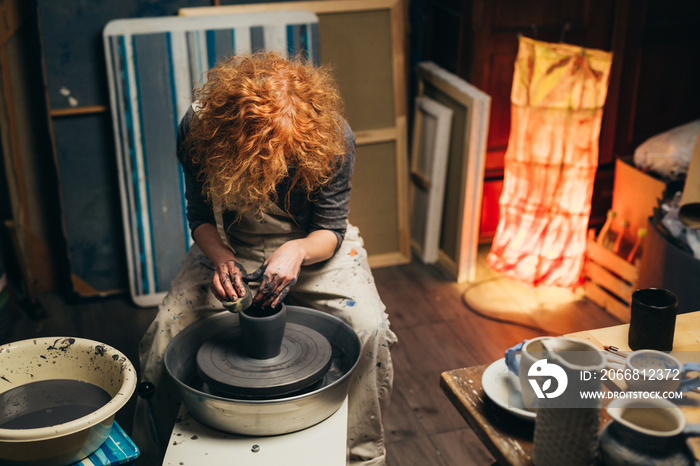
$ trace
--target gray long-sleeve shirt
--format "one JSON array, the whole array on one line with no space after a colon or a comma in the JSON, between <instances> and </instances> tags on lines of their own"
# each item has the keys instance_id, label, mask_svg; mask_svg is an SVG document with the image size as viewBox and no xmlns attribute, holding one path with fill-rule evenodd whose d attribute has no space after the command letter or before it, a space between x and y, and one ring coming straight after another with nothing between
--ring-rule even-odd
<instances>
[{"instance_id":1,"label":"gray long-sleeve shirt","mask_svg":"<svg viewBox=\"0 0 700 466\"><path fill-rule=\"evenodd\" d=\"M297 224L308 233L323 229L332 231L336 236L338 241L336 252L346 232L351 188L351 181L355 160L355 137L349 125L344 123L344 137L347 151L343 156L338 158L338 165L329 183L312 194L310 201L305 191L297 190L289 191L290 176L286 178L277 186L277 206L291 214ZM191 161L188 148L185 143L194 111L191 107L181 121L178 129L177 144L177 156L183 168L185 183L185 195L187 203L186 213L190 229L193 233L197 227L204 223L216 224L213 208L203 193L203 183L197 180L198 171ZM226 229L235 228L235 213L224 212L224 221ZM288 206L284 204L288 194L290 202ZM293 173L294 167L290 166L289 171Z\"/></svg>"}]
</instances>

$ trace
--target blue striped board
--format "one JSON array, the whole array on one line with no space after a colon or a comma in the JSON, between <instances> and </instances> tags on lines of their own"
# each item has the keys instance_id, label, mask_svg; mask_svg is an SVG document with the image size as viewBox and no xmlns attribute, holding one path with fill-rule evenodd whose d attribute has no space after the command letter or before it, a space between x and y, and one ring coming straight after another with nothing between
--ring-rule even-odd
<instances>
[{"instance_id":1,"label":"blue striped board","mask_svg":"<svg viewBox=\"0 0 700 466\"><path fill-rule=\"evenodd\" d=\"M112 426L110 433L103 444L94 452L86 458L73 464L73 466L108 466L133 464L136 459L140 455L140 451L135 444L115 421Z\"/></svg>"},{"instance_id":2,"label":"blue striped board","mask_svg":"<svg viewBox=\"0 0 700 466\"><path fill-rule=\"evenodd\" d=\"M318 18L314 13L302 10L199 17L163 17L113 20L106 25L103 33L120 187L121 206L125 237L130 294L135 304L145 307L159 305L192 242L185 216L184 180L176 155L176 138L178 123L193 101L193 88L206 80L206 72L218 61L233 55L245 55L261 50L274 51L283 56L302 55L318 64Z\"/></svg>"}]
</instances>

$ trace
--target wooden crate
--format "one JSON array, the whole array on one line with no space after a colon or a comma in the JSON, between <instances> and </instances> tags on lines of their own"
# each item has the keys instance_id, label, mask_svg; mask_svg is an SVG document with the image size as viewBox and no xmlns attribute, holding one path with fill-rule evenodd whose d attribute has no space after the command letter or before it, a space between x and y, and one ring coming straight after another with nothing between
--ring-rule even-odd
<instances>
[{"instance_id":1,"label":"wooden crate","mask_svg":"<svg viewBox=\"0 0 700 466\"><path fill-rule=\"evenodd\" d=\"M634 167L632 158L626 157L616 159L614 184L612 200L612 208L617 214L611 228L615 231L620 231L622 221L626 220L630 223L625 233L625 240L630 243L634 243L639 227L647 228L647 219L653 215L654 208L659 205L659 199L663 198L666 183Z\"/></svg>"},{"instance_id":2,"label":"wooden crate","mask_svg":"<svg viewBox=\"0 0 700 466\"><path fill-rule=\"evenodd\" d=\"M584 292L586 297L624 322L629 322L630 316L630 306L632 293L637 289L639 277L639 263L631 264L621 257L596 243L594 230L589 230L587 241L587 255L584 267Z\"/></svg>"}]
</instances>

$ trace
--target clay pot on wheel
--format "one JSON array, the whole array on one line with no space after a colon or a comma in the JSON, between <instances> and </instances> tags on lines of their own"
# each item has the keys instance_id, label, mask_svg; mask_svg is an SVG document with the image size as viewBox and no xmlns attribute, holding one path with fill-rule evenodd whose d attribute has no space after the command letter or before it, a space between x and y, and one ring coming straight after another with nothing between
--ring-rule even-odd
<instances>
[{"instance_id":1,"label":"clay pot on wheel","mask_svg":"<svg viewBox=\"0 0 700 466\"><path fill-rule=\"evenodd\" d=\"M320 311L296 306L287 306L287 331L296 326L307 328L319 333L332 347L332 367L325 371L320 387L315 385L302 394L295 392L287 396L289 385L272 387L274 393L253 399L236 395L222 396L210 393L203 386L198 370L199 352L204 345L214 339L214 347L226 348L225 342L240 335L239 320L240 314L220 313L189 326L175 336L168 346L165 356L165 368L174 384L177 395L183 402L192 416L207 426L229 433L256 436L279 435L298 431L314 425L330 416L341 406L347 395L351 378L359 359L361 344L357 335L348 324L337 318ZM260 389L270 389L269 381L263 379L264 384L254 384L259 378L252 378L244 389L258 394ZM257 365L271 366L266 360L260 360ZM220 345L215 339L222 338ZM240 391L240 384L235 388Z\"/></svg>"},{"instance_id":2,"label":"clay pot on wheel","mask_svg":"<svg viewBox=\"0 0 700 466\"><path fill-rule=\"evenodd\" d=\"M286 322L286 307L283 303L274 308L263 308L253 305L244 310L239 313L239 320L244 343L247 354L251 357L257 359L268 359L273 358L279 355L285 332Z\"/></svg>"}]
</instances>

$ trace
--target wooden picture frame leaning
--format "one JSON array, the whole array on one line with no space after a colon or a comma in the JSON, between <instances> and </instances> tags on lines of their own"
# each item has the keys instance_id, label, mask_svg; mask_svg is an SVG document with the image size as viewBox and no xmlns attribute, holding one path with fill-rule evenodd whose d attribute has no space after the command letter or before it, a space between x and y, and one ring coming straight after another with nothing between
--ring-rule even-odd
<instances>
[{"instance_id":1,"label":"wooden picture frame leaning","mask_svg":"<svg viewBox=\"0 0 700 466\"><path fill-rule=\"evenodd\" d=\"M407 92L405 56L404 5L402 0L338 0L334 1L307 1L184 8L179 10L180 16L199 16L297 10L306 10L315 13L319 19L318 29L321 64L330 66L339 86L345 105L345 114L356 135L357 157L352 183L353 191L351 199L349 221L359 227L364 240L370 266L377 267L408 263L411 259L408 195Z\"/></svg>"},{"instance_id":2,"label":"wooden picture frame leaning","mask_svg":"<svg viewBox=\"0 0 700 466\"><path fill-rule=\"evenodd\" d=\"M426 96L418 96L415 102L415 107L412 144L410 200L411 212L411 245L425 263L435 263L438 259L439 239L442 216L451 126L453 111L447 107Z\"/></svg>"},{"instance_id":3,"label":"wooden picture frame leaning","mask_svg":"<svg viewBox=\"0 0 700 466\"><path fill-rule=\"evenodd\" d=\"M418 87L418 96L427 96L453 110L451 136L449 148L447 176L445 182L445 194L439 245L438 262L459 282L474 280L477 255L482 199L483 183L491 97L485 93L462 79L431 62L424 62L417 65Z\"/></svg>"}]
</instances>

